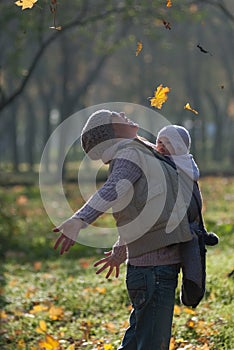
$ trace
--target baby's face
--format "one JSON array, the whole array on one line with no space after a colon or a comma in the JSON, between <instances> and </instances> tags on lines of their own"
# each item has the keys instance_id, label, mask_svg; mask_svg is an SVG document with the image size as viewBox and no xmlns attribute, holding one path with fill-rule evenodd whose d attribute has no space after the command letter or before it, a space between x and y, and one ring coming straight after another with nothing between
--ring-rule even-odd
<instances>
[{"instance_id":1,"label":"baby's face","mask_svg":"<svg viewBox=\"0 0 234 350\"><path fill-rule=\"evenodd\" d=\"M161 137L157 139L156 144L156 150L160 153L164 155L174 155L175 153L174 149L170 142L169 141L166 137Z\"/></svg>"}]
</instances>

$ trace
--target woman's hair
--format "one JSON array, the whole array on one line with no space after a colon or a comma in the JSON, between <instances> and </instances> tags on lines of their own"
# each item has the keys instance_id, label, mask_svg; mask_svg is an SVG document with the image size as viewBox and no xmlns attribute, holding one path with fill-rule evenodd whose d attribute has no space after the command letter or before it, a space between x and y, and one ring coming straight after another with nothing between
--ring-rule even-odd
<instances>
[{"instance_id":1,"label":"woman's hair","mask_svg":"<svg viewBox=\"0 0 234 350\"><path fill-rule=\"evenodd\" d=\"M95 160L100 159L105 149L111 145L115 136L114 131L112 125L112 112L108 110L99 110L92 114L87 121L82 131L81 136L81 145L84 151L91 159Z\"/></svg>"}]
</instances>

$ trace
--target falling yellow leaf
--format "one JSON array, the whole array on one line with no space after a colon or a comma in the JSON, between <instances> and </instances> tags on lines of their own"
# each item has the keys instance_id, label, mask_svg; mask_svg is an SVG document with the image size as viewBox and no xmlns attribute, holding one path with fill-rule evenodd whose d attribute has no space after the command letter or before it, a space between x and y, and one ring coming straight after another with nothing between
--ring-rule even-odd
<instances>
[{"instance_id":1,"label":"falling yellow leaf","mask_svg":"<svg viewBox=\"0 0 234 350\"><path fill-rule=\"evenodd\" d=\"M20 1L16 1L15 3L17 6L22 7L22 10L24 10L28 8L31 9L37 1L38 0L18 0Z\"/></svg>"},{"instance_id":2,"label":"falling yellow leaf","mask_svg":"<svg viewBox=\"0 0 234 350\"><path fill-rule=\"evenodd\" d=\"M49 310L49 315L52 320L61 320L63 318L64 314L63 308L61 307L57 307L53 305L52 305Z\"/></svg>"},{"instance_id":3,"label":"falling yellow leaf","mask_svg":"<svg viewBox=\"0 0 234 350\"><path fill-rule=\"evenodd\" d=\"M36 332L39 333L46 333L47 331L47 326L45 321L44 320L40 320L39 322L39 326L36 328Z\"/></svg>"},{"instance_id":4,"label":"falling yellow leaf","mask_svg":"<svg viewBox=\"0 0 234 350\"><path fill-rule=\"evenodd\" d=\"M137 44L136 55L137 57L142 50L143 46L143 45L141 41L138 41Z\"/></svg>"},{"instance_id":5,"label":"falling yellow leaf","mask_svg":"<svg viewBox=\"0 0 234 350\"><path fill-rule=\"evenodd\" d=\"M171 0L167 0L167 5L165 6L169 7L172 7L172 3Z\"/></svg>"},{"instance_id":6,"label":"falling yellow leaf","mask_svg":"<svg viewBox=\"0 0 234 350\"><path fill-rule=\"evenodd\" d=\"M154 93L154 97L150 98L151 106L160 109L162 108L162 104L166 102L168 98L167 94L170 90L170 88L168 87L163 87L161 83L157 88Z\"/></svg>"},{"instance_id":7,"label":"falling yellow leaf","mask_svg":"<svg viewBox=\"0 0 234 350\"><path fill-rule=\"evenodd\" d=\"M192 108L191 107L189 103L185 103L187 104L184 106L184 109L188 110L192 112L197 115L198 113L199 112Z\"/></svg>"},{"instance_id":8,"label":"falling yellow leaf","mask_svg":"<svg viewBox=\"0 0 234 350\"><path fill-rule=\"evenodd\" d=\"M47 334L46 333L45 339L38 342L39 348L41 350L60 350L60 345L58 341L59 340L54 339L51 335Z\"/></svg>"}]
</instances>

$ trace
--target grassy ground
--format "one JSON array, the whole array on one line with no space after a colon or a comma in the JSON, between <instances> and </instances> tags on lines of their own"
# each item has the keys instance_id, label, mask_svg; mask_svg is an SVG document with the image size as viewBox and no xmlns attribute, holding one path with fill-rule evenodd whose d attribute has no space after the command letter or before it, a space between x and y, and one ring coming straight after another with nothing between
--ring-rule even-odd
<instances>
[{"instance_id":1,"label":"grassy ground","mask_svg":"<svg viewBox=\"0 0 234 350\"><path fill-rule=\"evenodd\" d=\"M67 256L61 257L52 248L54 241L54 234L50 233L52 226L41 204L39 191L37 187L16 186L0 188L1 217L0 222L1 240L0 245L1 259L0 294L1 337L0 348L4 350L22 349L35 350L68 350L83 349L112 350L117 349L128 323L127 321L131 308L125 286L125 266L122 266L120 278L106 280L103 275L96 275L92 263L102 255L103 250L76 245ZM233 323L233 307L234 259L233 255L234 237L234 183L233 178L203 178L201 184L204 200L204 213L207 227L220 235L220 243L218 247L208 248L207 259L207 290L205 298L195 310L182 306L179 301L179 286L177 292L171 349L234 350ZM77 207L77 197L74 185L70 184L65 188L72 205ZM101 220L110 220L108 215Z\"/></svg>"}]
</instances>

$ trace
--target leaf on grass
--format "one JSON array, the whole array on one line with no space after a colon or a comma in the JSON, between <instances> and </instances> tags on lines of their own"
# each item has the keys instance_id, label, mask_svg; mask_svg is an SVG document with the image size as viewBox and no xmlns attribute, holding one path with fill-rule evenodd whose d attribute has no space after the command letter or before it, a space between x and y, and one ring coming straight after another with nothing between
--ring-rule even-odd
<instances>
[{"instance_id":1,"label":"leaf on grass","mask_svg":"<svg viewBox=\"0 0 234 350\"><path fill-rule=\"evenodd\" d=\"M35 293L37 289L33 286L29 286L31 287L28 287L25 293L25 298L29 298L33 296Z\"/></svg>"},{"instance_id":2,"label":"leaf on grass","mask_svg":"<svg viewBox=\"0 0 234 350\"><path fill-rule=\"evenodd\" d=\"M114 350L114 346L113 348L112 344L104 344L103 348L105 349L103 350Z\"/></svg>"},{"instance_id":3,"label":"leaf on grass","mask_svg":"<svg viewBox=\"0 0 234 350\"><path fill-rule=\"evenodd\" d=\"M59 307L52 305L49 310L49 313L50 319L55 320L61 320L63 318L64 314L63 308L58 306Z\"/></svg>"},{"instance_id":4,"label":"leaf on grass","mask_svg":"<svg viewBox=\"0 0 234 350\"><path fill-rule=\"evenodd\" d=\"M173 335L170 340L170 343L169 350L175 350L176 349L175 345L176 346L175 338Z\"/></svg>"},{"instance_id":5,"label":"leaf on grass","mask_svg":"<svg viewBox=\"0 0 234 350\"><path fill-rule=\"evenodd\" d=\"M16 204L19 205L23 205L27 204L28 200L27 196L23 195L19 195L16 199Z\"/></svg>"},{"instance_id":6,"label":"leaf on grass","mask_svg":"<svg viewBox=\"0 0 234 350\"><path fill-rule=\"evenodd\" d=\"M84 258L80 258L82 259L79 259L79 263L81 267L85 269L90 267L91 261L91 259Z\"/></svg>"},{"instance_id":7,"label":"leaf on grass","mask_svg":"<svg viewBox=\"0 0 234 350\"><path fill-rule=\"evenodd\" d=\"M85 320L81 322L80 329L83 333L83 337L87 342L90 337L91 326L92 326L91 322L89 320L85 321Z\"/></svg>"},{"instance_id":8,"label":"leaf on grass","mask_svg":"<svg viewBox=\"0 0 234 350\"><path fill-rule=\"evenodd\" d=\"M184 310L187 314L194 315L196 315L196 313L193 309L186 307L185 306Z\"/></svg>"},{"instance_id":9,"label":"leaf on grass","mask_svg":"<svg viewBox=\"0 0 234 350\"><path fill-rule=\"evenodd\" d=\"M189 328L194 329L196 324L194 320L193 319L189 319L186 323L186 326Z\"/></svg>"},{"instance_id":10,"label":"leaf on grass","mask_svg":"<svg viewBox=\"0 0 234 350\"><path fill-rule=\"evenodd\" d=\"M26 345L25 341L23 340L25 339L19 339L17 343L17 349L25 349Z\"/></svg>"},{"instance_id":11,"label":"leaf on grass","mask_svg":"<svg viewBox=\"0 0 234 350\"><path fill-rule=\"evenodd\" d=\"M108 322L104 324L104 327L109 331L107 332L115 333L116 331L116 325L112 322Z\"/></svg>"},{"instance_id":12,"label":"leaf on grass","mask_svg":"<svg viewBox=\"0 0 234 350\"><path fill-rule=\"evenodd\" d=\"M8 317L8 316L4 310L0 310L0 320L5 319L9 318Z\"/></svg>"},{"instance_id":13,"label":"leaf on grass","mask_svg":"<svg viewBox=\"0 0 234 350\"><path fill-rule=\"evenodd\" d=\"M198 113L199 112L192 108L191 107L189 103L185 103L187 104L184 106L184 109L188 110L192 112L197 115Z\"/></svg>"},{"instance_id":14,"label":"leaf on grass","mask_svg":"<svg viewBox=\"0 0 234 350\"><path fill-rule=\"evenodd\" d=\"M96 287L95 290L100 294L106 294L106 288L104 287Z\"/></svg>"},{"instance_id":15,"label":"leaf on grass","mask_svg":"<svg viewBox=\"0 0 234 350\"><path fill-rule=\"evenodd\" d=\"M75 350L75 344L70 344L66 350Z\"/></svg>"},{"instance_id":16,"label":"leaf on grass","mask_svg":"<svg viewBox=\"0 0 234 350\"><path fill-rule=\"evenodd\" d=\"M150 100L151 106L156 108L161 109L162 108L162 104L166 102L168 98L167 94L170 90L170 88L168 87L163 87L161 83L157 88L154 93L154 97L150 98Z\"/></svg>"},{"instance_id":17,"label":"leaf on grass","mask_svg":"<svg viewBox=\"0 0 234 350\"><path fill-rule=\"evenodd\" d=\"M44 340L39 340L38 345L40 350L60 350L60 345L58 341L59 340L54 339L51 335L47 334L46 335Z\"/></svg>"},{"instance_id":18,"label":"leaf on grass","mask_svg":"<svg viewBox=\"0 0 234 350\"><path fill-rule=\"evenodd\" d=\"M181 308L177 305L175 305L174 308L174 315L180 315L181 311Z\"/></svg>"},{"instance_id":19,"label":"leaf on grass","mask_svg":"<svg viewBox=\"0 0 234 350\"><path fill-rule=\"evenodd\" d=\"M22 7L22 10L29 9L27 8L31 9L37 1L38 0L18 0L20 1L16 1L15 4L20 7Z\"/></svg>"},{"instance_id":20,"label":"leaf on grass","mask_svg":"<svg viewBox=\"0 0 234 350\"><path fill-rule=\"evenodd\" d=\"M42 266L42 262L40 261L35 261L33 264L33 266L34 270L38 271L41 270Z\"/></svg>"},{"instance_id":21,"label":"leaf on grass","mask_svg":"<svg viewBox=\"0 0 234 350\"><path fill-rule=\"evenodd\" d=\"M39 322L39 326L36 328L36 332L39 333L46 333L47 331L47 326L45 321L44 320L40 320Z\"/></svg>"},{"instance_id":22,"label":"leaf on grass","mask_svg":"<svg viewBox=\"0 0 234 350\"><path fill-rule=\"evenodd\" d=\"M34 304L33 309L32 309L28 312L31 314L35 314L43 311L47 311L48 310L48 306L47 306L43 304L37 304L39 305L35 305Z\"/></svg>"},{"instance_id":23,"label":"leaf on grass","mask_svg":"<svg viewBox=\"0 0 234 350\"><path fill-rule=\"evenodd\" d=\"M135 53L137 57L142 50L143 48L143 45L141 41L138 41L137 44L136 53Z\"/></svg>"}]
</instances>

